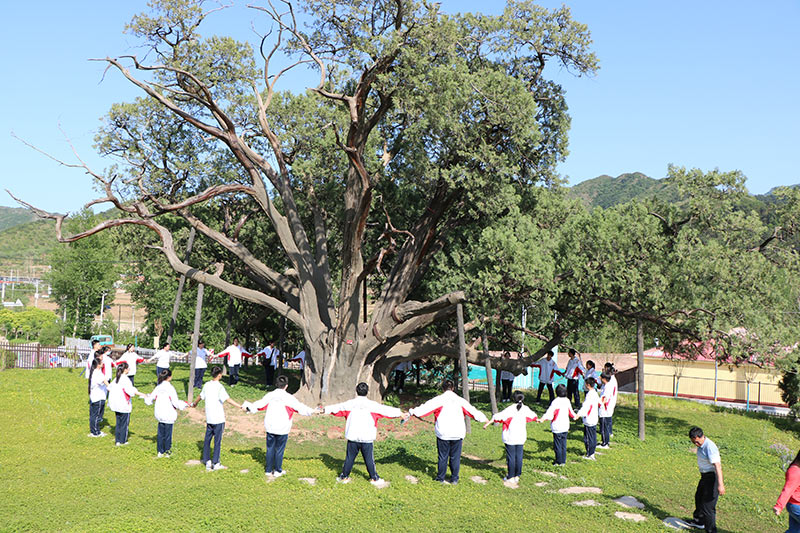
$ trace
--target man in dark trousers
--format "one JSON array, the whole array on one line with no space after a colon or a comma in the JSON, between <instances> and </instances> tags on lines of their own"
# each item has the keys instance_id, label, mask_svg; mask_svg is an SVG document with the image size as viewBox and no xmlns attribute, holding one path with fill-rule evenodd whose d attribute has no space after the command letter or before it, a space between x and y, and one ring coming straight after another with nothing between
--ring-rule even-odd
<instances>
[{"instance_id":1,"label":"man in dark trousers","mask_svg":"<svg viewBox=\"0 0 800 533\"><path fill-rule=\"evenodd\" d=\"M695 508L692 519L687 521L689 526L702 529L709 533L716 533L716 506L719 495L725 494L725 490L721 465L721 460L718 448L713 441L705 436L701 428L695 426L690 429L689 438L697 448L697 461L701 476L695 495Z\"/></svg>"}]
</instances>

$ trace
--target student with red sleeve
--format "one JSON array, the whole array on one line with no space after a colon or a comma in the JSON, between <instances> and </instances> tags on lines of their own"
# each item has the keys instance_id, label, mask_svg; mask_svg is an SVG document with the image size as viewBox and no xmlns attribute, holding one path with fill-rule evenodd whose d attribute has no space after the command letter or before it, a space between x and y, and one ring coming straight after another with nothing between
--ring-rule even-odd
<instances>
[{"instance_id":1,"label":"student with red sleeve","mask_svg":"<svg viewBox=\"0 0 800 533\"><path fill-rule=\"evenodd\" d=\"M800 451L798 453L788 468L785 475L785 483L783 488L773 509L777 517L785 507L789 516L789 528L786 533L800 533Z\"/></svg>"},{"instance_id":2,"label":"student with red sleeve","mask_svg":"<svg viewBox=\"0 0 800 533\"><path fill-rule=\"evenodd\" d=\"M609 443L611 430L611 418L613 414L612 389L609 383L611 376L605 372L601 374L601 381L603 384L600 395L599 420L599 427L601 434L601 444L597 447L605 449L610 447Z\"/></svg>"},{"instance_id":3,"label":"student with red sleeve","mask_svg":"<svg viewBox=\"0 0 800 533\"><path fill-rule=\"evenodd\" d=\"M515 404L508 407L501 412L496 414L484 425L484 429L493 423L503 423L502 440L506 449L508 473L504 480L518 484L522 469L523 449L527 436L526 423L538 421L538 417L533 411L523 404L524 396L522 392L514 391L513 398Z\"/></svg>"},{"instance_id":4,"label":"student with red sleeve","mask_svg":"<svg viewBox=\"0 0 800 533\"><path fill-rule=\"evenodd\" d=\"M139 392L133 385L128 376L130 369L127 363L123 361L117 363L115 380L109 385L108 407L116 413L115 438L116 446L121 446L128 443L128 431L132 406L132 396L138 396L143 398L146 396Z\"/></svg>"},{"instance_id":5,"label":"student with red sleeve","mask_svg":"<svg viewBox=\"0 0 800 533\"><path fill-rule=\"evenodd\" d=\"M101 356L98 354L92 362L89 368L88 379L89 379L88 388L90 407L90 432L89 437L102 437L107 434L100 431L100 424L102 422L109 384L102 370Z\"/></svg>"},{"instance_id":6,"label":"student with red sleeve","mask_svg":"<svg viewBox=\"0 0 800 533\"><path fill-rule=\"evenodd\" d=\"M221 443L226 420L224 409L224 403L228 402L237 407L242 408L240 404L231 399L221 382L222 368L216 365L211 371L211 380L204 384L199 397L191 406L195 408L201 400L205 402L205 409L207 426L203 445L202 460L206 466L207 471L227 469L220 463ZM211 443L213 438L214 444L213 458L212 460Z\"/></svg>"},{"instance_id":7,"label":"student with red sleeve","mask_svg":"<svg viewBox=\"0 0 800 533\"><path fill-rule=\"evenodd\" d=\"M588 377L585 382L586 390L585 399L581 408L576 415L578 417L583 417L584 430L584 442L586 450L586 454L584 458L590 460L595 460L595 451L597 443L597 437L596 428L599 418L599 414L600 398L596 391L596 380L592 377Z\"/></svg>"},{"instance_id":8,"label":"student with red sleeve","mask_svg":"<svg viewBox=\"0 0 800 533\"><path fill-rule=\"evenodd\" d=\"M115 365L119 365L124 362L128 365L128 371L126 374L132 385L134 384L136 372L137 372L137 364L144 362L144 359L135 352L134 344L128 344L125 351L116 362Z\"/></svg>"},{"instance_id":9,"label":"student with red sleeve","mask_svg":"<svg viewBox=\"0 0 800 533\"><path fill-rule=\"evenodd\" d=\"M243 408L250 412L265 411L264 423L266 432L266 451L265 474L276 478L284 475L282 464L285 448L292 425L292 419L295 412L308 417L319 410L308 407L287 392L289 382L287 376L281 375L276 379L276 389L268 393L259 401L242 403Z\"/></svg>"},{"instance_id":10,"label":"student with red sleeve","mask_svg":"<svg viewBox=\"0 0 800 533\"><path fill-rule=\"evenodd\" d=\"M370 482L377 487L384 487L387 483L378 477L375 467L373 445L377 435L377 422L379 418L396 418L404 416L400 409L384 405L366 398L368 391L368 385L362 382L356 386L357 397L342 403L325 407L324 413L346 418L345 435L347 442L346 456L342 472L337 478L337 482L346 483L350 481L350 474L357 454L361 452L370 478Z\"/></svg>"},{"instance_id":11,"label":"student with red sleeve","mask_svg":"<svg viewBox=\"0 0 800 533\"><path fill-rule=\"evenodd\" d=\"M586 370L576 352L574 349L570 348L568 352L569 358L564 374L567 378L567 397L570 399L575 409L580 403L579 380L581 376L585 374Z\"/></svg>"},{"instance_id":12,"label":"student with red sleeve","mask_svg":"<svg viewBox=\"0 0 800 533\"><path fill-rule=\"evenodd\" d=\"M234 387L239 381L239 372L242 362L242 350L239 344L238 338L233 338L233 344L229 346L223 351L218 354L218 356L223 358L227 357L228 359L227 363L230 372L229 381L229 386Z\"/></svg>"},{"instance_id":13,"label":"student with red sleeve","mask_svg":"<svg viewBox=\"0 0 800 533\"><path fill-rule=\"evenodd\" d=\"M542 392L545 386L547 386L550 403L554 400L553 380L555 375L561 373L558 369L556 361L553 358L555 354L551 351L546 354L545 358L530 366L535 368L539 368L539 383L536 401L540 402Z\"/></svg>"},{"instance_id":14,"label":"student with red sleeve","mask_svg":"<svg viewBox=\"0 0 800 533\"><path fill-rule=\"evenodd\" d=\"M554 465L561 466L566 465L566 445L567 433L569 429L571 420L577 418L567 397L566 387L562 384L556 386L556 394L557 398L552 402L545 414L541 417L540 422L551 421L551 429L553 436L555 458Z\"/></svg>"},{"instance_id":15,"label":"student with red sleeve","mask_svg":"<svg viewBox=\"0 0 800 533\"><path fill-rule=\"evenodd\" d=\"M447 485L445 478L448 462L450 466L451 476L450 484L457 484L459 479L461 452L463 441L466 434L465 416L469 416L478 421L484 423L488 421L487 417L464 399L454 393L454 383L447 379L442 385L443 393L431 399L420 406L409 410L409 415L421 418L433 414L435 418L435 431L437 440L438 466L436 481Z\"/></svg>"},{"instance_id":16,"label":"student with red sleeve","mask_svg":"<svg viewBox=\"0 0 800 533\"><path fill-rule=\"evenodd\" d=\"M154 415L158 422L157 435L157 457L171 457L173 427L177 417L177 410L184 410L189 404L179 399L176 391L171 382L173 373L168 368L162 370L158 377L158 384L145 402L154 402Z\"/></svg>"}]
</instances>

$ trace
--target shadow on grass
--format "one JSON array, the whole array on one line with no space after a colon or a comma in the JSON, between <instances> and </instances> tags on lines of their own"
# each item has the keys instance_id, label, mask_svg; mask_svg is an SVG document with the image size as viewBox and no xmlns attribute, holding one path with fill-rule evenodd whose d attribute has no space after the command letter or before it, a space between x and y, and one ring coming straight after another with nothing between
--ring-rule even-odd
<instances>
[{"instance_id":1,"label":"shadow on grass","mask_svg":"<svg viewBox=\"0 0 800 533\"><path fill-rule=\"evenodd\" d=\"M800 425L797 424L791 416L778 416L767 413L752 411L746 411L734 408L728 408L720 406L711 406L712 412L719 413L727 413L734 414L756 420L769 422L778 429L793 434L795 437L800 438Z\"/></svg>"},{"instance_id":2,"label":"shadow on grass","mask_svg":"<svg viewBox=\"0 0 800 533\"><path fill-rule=\"evenodd\" d=\"M266 452L264 448L260 447L254 447L249 449L231 449L231 453L238 455L243 455L251 457L253 461L266 468Z\"/></svg>"},{"instance_id":3,"label":"shadow on grass","mask_svg":"<svg viewBox=\"0 0 800 533\"><path fill-rule=\"evenodd\" d=\"M651 514L661 521L671 516L675 516L675 515L667 512L656 505L655 505L648 500L637 495L633 496L645 506L642 510ZM625 496L631 496L631 494L615 494L617 495L607 494L607 496L613 500ZM718 533L733 533L732 530L723 529L718 527L717 529ZM637 508L629 509L620 506L620 510L631 512L637 512ZM686 498L693 499L693 494L688 494ZM677 516L683 519L690 518L690 516Z\"/></svg>"},{"instance_id":4,"label":"shadow on grass","mask_svg":"<svg viewBox=\"0 0 800 533\"><path fill-rule=\"evenodd\" d=\"M403 447L399 447L392 454L376 460L376 464L395 464L400 465L421 475L428 475L432 468L435 472L435 462L425 460L418 456L410 453Z\"/></svg>"}]
</instances>

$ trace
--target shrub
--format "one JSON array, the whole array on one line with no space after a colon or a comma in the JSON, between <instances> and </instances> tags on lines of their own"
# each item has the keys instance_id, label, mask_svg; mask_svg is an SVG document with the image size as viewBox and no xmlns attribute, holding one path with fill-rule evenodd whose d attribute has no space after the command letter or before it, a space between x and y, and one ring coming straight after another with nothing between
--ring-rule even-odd
<instances>
[{"instance_id":1,"label":"shrub","mask_svg":"<svg viewBox=\"0 0 800 533\"><path fill-rule=\"evenodd\" d=\"M785 372L778 384L781 391L781 399L790 407L791 407L798 403L798 399L800 398L800 380L798 379L798 375L796 371L792 371L788 372Z\"/></svg>"}]
</instances>

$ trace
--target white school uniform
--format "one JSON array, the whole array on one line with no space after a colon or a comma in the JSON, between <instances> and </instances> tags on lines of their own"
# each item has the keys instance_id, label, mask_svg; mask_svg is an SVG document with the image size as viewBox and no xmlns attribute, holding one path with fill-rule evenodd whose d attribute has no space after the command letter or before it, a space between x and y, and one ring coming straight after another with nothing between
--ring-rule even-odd
<instances>
[{"instance_id":1,"label":"white school uniform","mask_svg":"<svg viewBox=\"0 0 800 533\"><path fill-rule=\"evenodd\" d=\"M518 410L515 403L492 417L492 422L499 422L503 424L502 437L503 443L509 445L523 445L527 439L526 423L539 420L537 416L531 409L524 405Z\"/></svg>"},{"instance_id":2,"label":"white school uniform","mask_svg":"<svg viewBox=\"0 0 800 533\"><path fill-rule=\"evenodd\" d=\"M205 383L200 394L200 398L205 401L205 411L207 424L216 424L225 423L225 414L223 406L224 402L229 399L229 395L220 381L211 380Z\"/></svg>"},{"instance_id":3,"label":"white school uniform","mask_svg":"<svg viewBox=\"0 0 800 533\"><path fill-rule=\"evenodd\" d=\"M161 423L172 424L177 420L177 410L184 410L188 405L185 401L180 400L174 387L169 381L164 381L158 385L148 397L147 402L149 403L154 401L155 406L154 411L155 418Z\"/></svg>"},{"instance_id":4,"label":"white school uniform","mask_svg":"<svg viewBox=\"0 0 800 533\"><path fill-rule=\"evenodd\" d=\"M301 350L295 357L290 360L293 361L298 361L300 364L302 370L305 366L305 362L306 354L305 350Z\"/></svg>"},{"instance_id":5,"label":"white school uniform","mask_svg":"<svg viewBox=\"0 0 800 533\"><path fill-rule=\"evenodd\" d=\"M610 411L612 415L614 412L618 397L618 383L615 375L612 375L609 381L608 385L611 389L611 406Z\"/></svg>"},{"instance_id":6,"label":"white school uniform","mask_svg":"<svg viewBox=\"0 0 800 533\"><path fill-rule=\"evenodd\" d=\"M585 374L586 369L577 356L568 361L565 371L565 376L569 379L579 379L580 376Z\"/></svg>"},{"instance_id":7,"label":"white school uniform","mask_svg":"<svg viewBox=\"0 0 800 533\"><path fill-rule=\"evenodd\" d=\"M372 443L377 437L377 423L380 418L398 418L403 414L399 408L384 405L368 399L364 396L357 397L342 403L325 407L325 414L346 417L345 436L346 440L363 443Z\"/></svg>"},{"instance_id":8,"label":"white school uniform","mask_svg":"<svg viewBox=\"0 0 800 533\"><path fill-rule=\"evenodd\" d=\"M153 357L157 359L156 364L157 368L168 369L170 364L171 352L163 349L156 352Z\"/></svg>"},{"instance_id":9,"label":"white school uniform","mask_svg":"<svg viewBox=\"0 0 800 533\"><path fill-rule=\"evenodd\" d=\"M262 399L250 404L243 404L244 408L249 406L252 411L262 410L265 411L264 423L266 432L275 435L288 435L292 426L292 419L295 412L299 412L301 415L308 416L314 414L314 409L305 405L283 389L277 389L266 394Z\"/></svg>"},{"instance_id":10,"label":"white school uniform","mask_svg":"<svg viewBox=\"0 0 800 533\"><path fill-rule=\"evenodd\" d=\"M600 407L600 398L595 389L590 389L586 394L585 399L580 409L576 415L578 417L583 417L583 422L585 426L597 426Z\"/></svg>"},{"instance_id":11,"label":"white school uniform","mask_svg":"<svg viewBox=\"0 0 800 533\"><path fill-rule=\"evenodd\" d=\"M137 371L137 364L144 362L144 358L143 358L134 352L125 352L116 362L114 366L118 365L122 362L126 362L129 368L128 377L135 376Z\"/></svg>"},{"instance_id":12,"label":"white school uniform","mask_svg":"<svg viewBox=\"0 0 800 533\"><path fill-rule=\"evenodd\" d=\"M459 440L465 438L466 430L464 416L469 416L480 422L488 421L487 417L468 402L453 392L449 390L417 407L409 410L409 414L421 418L433 413L435 418L435 431L437 438L444 440Z\"/></svg>"},{"instance_id":13,"label":"white school uniform","mask_svg":"<svg viewBox=\"0 0 800 533\"><path fill-rule=\"evenodd\" d=\"M130 413L132 410L132 397L139 392L133 385L127 375L122 375L119 380L112 380L109 386L108 405L109 409L117 413Z\"/></svg>"},{"instance_id":14,"label":"white school uniform","mask_svg":"<svg viewBox=\"0 0 800 533\"><path fill-rule=\"evenodd\" d=\"M565 397L558 397L553 400L545 414L541 418L542 421L551 420L551 431L554 433L563 433L569 430L571 420L577 418L572 408L569 398Z\"/></svg>"},{"instance_id":15,"label":"white school uniform","mask_svg":"<svg viewBox=\"0 0 800 533\"><path fill-rule=\"evenodd\" d=\"M609 383L605 384L601 390L600 398L600 402L599 415L601 418L612 417L614 410L614 404L612 400L612 390L611 383L609 380Z\"/></svg>"},{"instance_id":16,"label":"white school uniform","mask_svg":"<svg viewBox=\"0 0 800 533\"><path fill-rule=\"evenodd\" d=\"M532 366L540 369L539 378L539 383L552 384L553 382L555 373L558 368L555 359L548 360L545 358L540 360Z\"/></svg>"},{"instance_id":17,"label":"white school uniform","mask_svg":"<svg viewBox=\"0 0 800 533\"><path fill-rule=\"evenodd\" d=\"M89 356L88 357L85 363L85 367L86 366L84 375L87 380L89 379L89 373L91 369L91 364L95 357L96 350L90 350Z\"/></svg>"},{"instance_id":18,"label":"white school uniform","mask_svg":"<svg viewBox=\"0 0 800 533\"><path fill-rule=\"evenodd\" d=\"M105 376L99 367L98 368L92 373L90 382L91 384L89 396L91 404L93 403L106 400L108 392L107 385L103 382L107 381Z\"/></svg>"},{"instance_id":19,"label":"white school uniform","mask_svg":"<svg viewBox=\"0 0 800 533\"><path fill-rule=\"evenodd\" d=\"M195 369L207 369L207 359L208 353L205 348L198 348L197 351L195 363Z\"/></svg>"},{"instance_id":20,"label":"white school uniform","mask_svg":"<svg viewBox=\"0 0 800 533\"><path fill-rule=\"evenodd\" d=\"M584 376L584 380L588 380L590 378L594 378L597 383L600 384L600 380L596 368L586 369Z\"/></svg>"},{"instance_id":21,"label":"white school uniform","mask_svg":"<svg viewBox=\"0 0 800 533\"><path fill-rule=\"evenodd\" d=\"M218 355L223 357L226 353L228 357L228 366L234 366L242 364L242 351L240 346L230 345L222 352Z\"/></svg>"}]
</instances>

